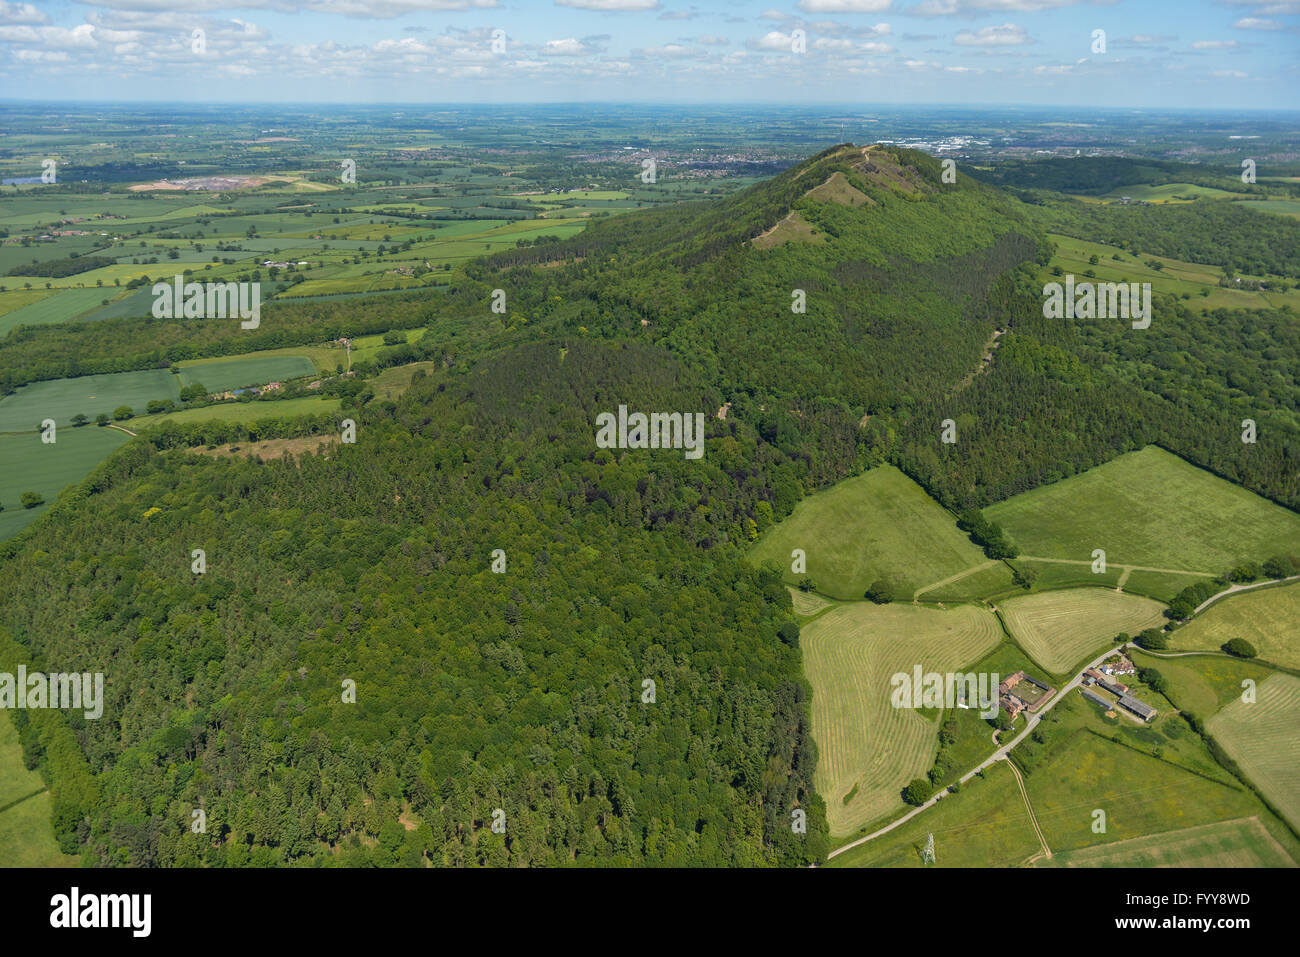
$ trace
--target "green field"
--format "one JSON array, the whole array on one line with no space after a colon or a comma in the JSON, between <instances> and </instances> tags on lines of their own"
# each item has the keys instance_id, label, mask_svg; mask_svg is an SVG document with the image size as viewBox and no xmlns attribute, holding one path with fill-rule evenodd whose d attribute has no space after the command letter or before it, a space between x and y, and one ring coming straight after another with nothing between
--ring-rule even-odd
<instances>
[{"instance_id":1,"label":"green field","mask_svg":"<svg viewBox=\"0 0 1300 957\"><path fill-rule=\"evenodd\" d=\"M935 837L936 867L1014 867L1022 864L1039 851L1040 846L1012 772L1005 762L998 762L986 771L984 778L973 778L958 794L945 796L937 804L895 830L838 856L827 862L833 867L923 867L921 853L929 833Z\"/></svg>"},{"instance_id":2,"label":"green field","mask_svg":"<svg viewBox=\"0 0 1300 957\"><path fill-rule=\"evenodd\" d=\"M826 801L831 835L840 837L901 806L900 788L930 769L936 748L938 724L918 710L891 706L891 677L897 673L911 674L918 663L927 672L951 673L974 663L998 645L1003 635L993 613L967 604L944 610L926 606L856 602L831 609L804 627L801 638L806 674L813 688L812 715L813 733L818 746L817 788Z\"/></svg>"},{"instance_id":3,"label":"green field","mask_svg":"<svg viewBox=\"0 0 1300 957\"><path fill-rule=\"evenodd\" d=\"M1293 550L1300 539L1300 516L1247 490L1203 471L1156 447L1147 447L1065 480L1021 494L984 510L989 520L1001 524L1026 556L1091 561L1093 549L1105 549L1108 565L1129 564L1215 575L1246 559L1258 561Z\"/></svg>"},{"instance_id":4,"label":"green field","mask_svg":"<svg viewBox=\"0 0 1300 957\"><path fill-rule=\"evenodd\" d=\"M341 405L340 400L324 397L242 402L226 402L204 407L142 417L129 423L132 430L136 431L164 422L175 422L181 424L216 421L238 423L289 418L301 415L335 412Z\"/></svg>"},{"instance_id":5,"label":"green field","mask_svg":"<svg viewBox=\"0 0 1300 957\"><path fill-rule=\"evenodd\" d=\"M286 355L264 356L253 354L246 357L233 358L218 362L209 362L196 365L180 364L180 378L183 387L199 382L210 392L217 392L255 385L262 385L274 381L282 381L315 374L317 369L311 358L303 355Z\"/></svg>"},{"instance_id":6,"label":"green field","mask_svg":"<svg viewBox=\"0 0 1300 957\"><path fill-rule=\"evenodd\" d=\"M1159 185L1137 184L1117 188L1099 198L1107 200L1116 200L1126 196L1135 201L1143 201L1155 203L1190 201L1203 197L1217 199L1233 198L1239 194L1216 188L1184 183L1167 183Z\"/></svg>"},{"instance_id":7,"label":"green field","mask_svg":"<svg viewBox=\"0 0 1300 957\"><path fill-rule=\"evenodd\" d=\"M1275 290L1261 291L1219 286L1224 273L1221 266L1184 261L1147 253L1137 255L1119 247L1049 232L1056 250L1048 266L1040 274L1044 282L1056 279L1048 273L1052 266L1082 278L1090 276L1100 282L1150 282L1153 293L1192 296L1201 309L1230 308L1253 309L1267 307L1279 308L1284 305L1300 306L1300 292L1293 290L1283 292ZM1162 268L1155 268L1147 262L1158 262ZM1090 259L1097 256L1095 265Z\"/></svg>"},{"instance_id":8,"label":"green field","mask_svg":"<svg viewBox=\"0 0 1300 957\"><path fill-rule=\"evenodd\" d=\"M0 432L37 431L45 418L52 418L60 426L68 425L75 414L86 414L92 421L98 413L111 413L120 406L127 405L141 413L151 399L179 399L179 389L175 376L163 368L133 372L94 375L35 382L22 387L0 400Z\"/></svg>"},{"instance_id":9,"label":"green field","mask_svg":"<svg viewBox=\"0 0 1300 957\"><path fill-rule=\"evenodd\" d=\"M61 853L55 841L50 821L51 801L41 776L25 767L16 730L8 714L0 714L0 868L78 866L79 858Z\"/></svg>"},{"instance_id":10,"label":"green field","mask_svg":"<svg viewBox=\"0 0 1300 957\"><path fill-rule=\"evenodd\" d=\"M1265 212L1296 217L1300 217L1300 200L1288 199L1272 199L1259 201L1247 201L1242 204L1247 208Z\"/></svg>"},{"instance_id":11,"label":"green field","mask_svg":"<svg viewBox=\"0 0 1300 957\"><path fill-rule=\"evenodd\" d=\"M1261 658L1287 667L1300 668L1300 583L1276 587L1267 587L1229 596L1211 606L1175 633L1174 647L1178 650L1217 650L1231 638L1244 638L1256 648Z\"/></svg>"},{"instance_id":12,"label":"green field","mask_svg":"<svg viewBox=\"0 0 1300 957\"><path fill-rule=\"evenodd\" d=\"M844 481L799 503L788 518L766 531L749 554L755 565L770 559L780 565L786 581L794 585L805 576L791 572L791 551L796 548L806 551L808 576L814 580L818 591L839 599L859 599L874 581L883 577L895 583L897 598L909 598L914 591L988 562L981 550L957 529L954 518L900 471L891 466L883 466ZM1006 585L1010 585L1010 572L1003 568ZM981 588L988 579L980 578Z\"/></svg>"},{"instance_id":13,"label":"green field","mask_svg":"<svg viewBox=\"0 0 1300 957\"><path fill-rule=\"evenodd\" d=\"M1038 866L1154 868L1159 867L1205 867L1226 868L1281 867L1291 868L1300 866L1264 826L1257 815L1182 829L1054 855L1053 859L1038 862Z\"/></svg>"},{"instance_id":14,"label":"green field","mask_svg":"<svg viewBox=\"0 0 1300 957\"><path fill-rule=\"evenodd\" d=\"M371 386L377 399L396 399L409 388L413 377L417 371L431 372L438 364L431 361L422 361L385 369L372 381Z\"/></svg>"},{"instance_id":15,"label":"green field","mask_svg":"<svg viewBox=\"0 0 1300 957\"><path fill-rule=\"evenodd\" d=\"M1272 670L1255 662L1216 654L1194 655L1177 655L1171 658L1146 653L1130 646L1129 653L1137 668L1151 667L1156 669L1168 679L1172 686L1166 695L1177 708L1206 718L1242 695L1244 679L1251 679L1258 684L1273 674Z\"/></svg>"},{"instance_id":16,"label":"green field","mask_svg":"<svg viewBox=\"0 0 1300 957\"><path fill-rule=\"evenodd\" d=\"M43 444L38 433L0 435L0 460L6 465L0 475L0 531L0 540L7 539L40 516L50 506L65 487L82 479L114 450L130 439L128 435L116 429L90 425L79 428L59 427L54 444ZM46 504L30 509L21 507L20 494L27 491L40 492Z\"/></svg>"},{"instance_id":17,"label":"green field","mask_svg":"<svg viewBox=\"0 0 1300 957\"><path fill-rule=\"evenodd\" d=\"M999 603L998 607L1010 632L1035 662L1053 674L1063 674L1074 665L1103 651L1119 632L1135 634L1145 628L1163 625L1163 605L1156 601L1103 588L1074 588L1049 591L1011 598Z\"/></svg>"},{"instance_id":18,"label":"green field","mask_svg":"<svg viewBox=\"0 0 1300 957\"><path fill-rule=\"evenodd\" d=\"M1300 826L1300 761L1297 754L1296 734L1300 724L1300 679L1288 674L1277 673L1258 685L1256 702L1248 703L1238 698L1207 722L1207 728L1265 796L1293 826Z\"/></svg>"},{"instance_id":19,"label":"green field","mask_svg":"<svg viewBox=\"0 0 1300 957\"><path fill-rule=\"evenodd\" d=\"M1182 828L1253 815L1264 811L1252 793L1208 780L1167 762L1081 729L1053 755L1049 762L1026 775L1026 784L1038 822L1053 853L1078 850ZM1093 833L1093 811L1099 809L1106 813L1106 833Z\"/></svg>"},{"instance_id":20,"label":"green field","mask_svg":"<svg viewBox=\"0 0 1300 957\"><path fill-rule=\"evenodd\" d=\"M123 289L113 287L76 289L58 289L55 281L56 290L48 293L45 297L0 316L0 337L6 335L13 329L23 325L38 325L68 321L100 307L105 299L112 301L123 294Z\"/></svg>"}]
</instances>

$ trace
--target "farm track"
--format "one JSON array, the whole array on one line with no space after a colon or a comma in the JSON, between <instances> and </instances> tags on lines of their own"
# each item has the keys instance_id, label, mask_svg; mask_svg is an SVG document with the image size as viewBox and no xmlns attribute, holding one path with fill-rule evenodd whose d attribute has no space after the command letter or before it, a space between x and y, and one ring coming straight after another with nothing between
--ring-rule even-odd
<instances>
[{"instance_id":1,"label":"farm track","mask_svg":"<svg viewBox=\"0 0 1300 957\"><path fill-rule=\"evenodd\" d=\"M1212 577L1218 573L1212 572L1163 568L1107 562L1107 567L1113 567L1123 569L1128 573L1138 571L1195 576ZM1091 566L1093 562L1086 560L1061 559L1024 555L1020 555L1017 560L1057 564L1065 564Z\"/></svg>"},{"instance_id":2,"label":"farm track","mask_svg":"<svg viewBox=\"0 0 1300 957\"><path fill-rule=\"evenodd\" d=\"M912 597L914 601L923 593L940 588L977 573L1000 564L1000 560L991 560L964 570L946 578L923 587L914 592Z\"/></svg>"},{"instance_id":3,"label":"farm track","mask_svg":"<svg viewBox=\"0 0 1300 957\"><path fill-rule=\"evenodd\" d=\"M1001 760L1006 760L1011 750L1032 732L1044 715L1067 696L1069 692L1080 685L1085 670L1096 666L1114 653L1114 649L1109 649L1087 664L1053 696L1038 714L1030 717L1025 728L1014 738L960 778L959 783L964 784L977 774ZM875 839L901 826L938 802L949 792L945 789L901 817L872 833L836 848L827 854L828 860Z\"/></svg>"},{"instance_id":4,"label":"farm track","mask_svg":"<svg viewBox=\"0 0 1300 957\"><path fill-rule=\"evenodd\" d=\"M1051 859L1053 854L1039 825L1022 776L1020 772L1013 761L1008 761L1007 763L1013 774L1023 798L1031 823L1039 839L1042 849L1041 853L1031 858L1030 862L1042 859Z\"/></svg>"}]
</instances>

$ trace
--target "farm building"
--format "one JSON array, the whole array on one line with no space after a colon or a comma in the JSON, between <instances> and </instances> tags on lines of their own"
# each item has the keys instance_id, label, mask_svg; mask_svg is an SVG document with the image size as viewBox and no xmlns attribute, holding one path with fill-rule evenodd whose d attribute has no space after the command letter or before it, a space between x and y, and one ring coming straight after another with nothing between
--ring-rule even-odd
<instances>
[{"instance_id":1,"label":"farm building","mask_svg":"<svg viewBox=\"0 0 1300 957\"><path fill-rule=\"evenodd\" d=\"M1120 697L1119 704L1127 710L1136 715L1144 721L1149 722L1156 716L1157 710L1138 699L1130 695L1125 694Z\"/></svg>"}]
</instances>

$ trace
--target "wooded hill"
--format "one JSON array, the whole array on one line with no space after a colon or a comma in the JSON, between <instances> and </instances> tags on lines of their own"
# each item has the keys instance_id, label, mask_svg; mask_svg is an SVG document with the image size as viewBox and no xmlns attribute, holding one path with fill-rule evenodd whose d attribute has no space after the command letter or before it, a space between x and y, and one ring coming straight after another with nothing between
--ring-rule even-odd
<instances>
[{"instance_id":1,"label":"wooded hill","mask_svg":"<svg viewBox=\"0 0 1300 957\"><path fill-rule=\"evenodd\" d=\"M1015 198L965 175L945 184L939 162L914 151L840 146L729 199L625 214L561 243L522 248L473 264L451 292L267 307L259 332L269 346L427 323L410 355L435 362L400 400L350 408L359 440L295 460L201 456L185 449L204 429L175 427L141 435L0 552L0 655L41 667L105 672L109 699L100 722L48 713L20 722L26 756L50 772L60 842L95 864L371 863L376 864L804 864L825 856L826 832L789 596L776 577L743 562L744 547L809 492L883 460L898 464L954 509L987 504L1153 441L1295 508L1299 503L1296 433L1268 416L1289 399L1244 377L1231 392L1199 389L1197 365L1162 360L1158 387L1146 375L1154 354L1177 356L1191 320L1160 298L1150 330L1046 320L1030 273L1050 255L1040 225ZM248 351L237 325L123 320L24 333L0 342L0 369L26 357L44 370ZM624 404L635 410L705 412L708 451L696 462L676 450L604 451L594 444L594 416ZM1197 361L1248 364L1252 341L1225 333ZM1261 420L1259 445L1242 448L1237 424L1247 407ZM207 809L209 834L190 833L195 807ZM209 572L190 572L191 549L205 548ZM942 420L956 420L957 444L939 442ZM507 314L490 312L492 290L506 290ZM357 704L342 703L343 679L357 681ZM507 572L489 570L496 549L505 550ZM792 831L795 811L807 812L808 833ZM505 811L505 834L490 830L495 809ZM646 678L655 682L655 703L642 703Z\"/></svg>"}]
</instances>

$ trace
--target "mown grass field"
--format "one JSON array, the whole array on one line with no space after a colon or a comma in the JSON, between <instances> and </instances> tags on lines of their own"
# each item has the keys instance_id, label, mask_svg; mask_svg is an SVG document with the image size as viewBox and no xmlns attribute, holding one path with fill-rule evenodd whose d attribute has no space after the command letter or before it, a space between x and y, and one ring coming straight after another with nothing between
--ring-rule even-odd
<instances>
[{"instance_id":1,"label":"mown grass field","mask_svg":"<svg viewBox=\"0 0 1300 957\"><path fill-rule=\"evenodd\" d=\"M834 602L814 593L804 592L794 588L788 588L792 598L793 611L796 615L802 617L810 617L830 607Z\"/></svg>"},{"instance_id":2,"label":"mown grass field","mask_svg":"<svg viewBox=\"0 0 1300 957\"><path fill-rule=\"evenodd\" d=\"M1014 867L1023 863L1040 850L1040 846L1013 775L1003 761L986 770L984 779L976 778L964 785L958 794L946 796L934 806L894 831L831 859L827 865L833 867L923 867L922 855L928 833L935 835L936 867Z\"/></svg>"},{"instance_id":3,"label":"mown grass field","mask_svg":"<svg viewBox=\"0 0 1300 957\"><path fill-rule=\"evenodd\" d=\"M1038 862L1036 866L1153 868L1168 867L1216 868L1293 867L1300 866L1264 826L1257 815L1193 827L1063 853Z\"/></svg>"},{"instance_id":4,"label":"mown grass field","mask_svg":"<svg viewBox=\"0 0 1300 957\"><path fill-rule=\"evenodd\" d=\"M1231 638L1244 638L1257 649L1261 658L1287 667L1300 668L1300 583L1256 589L1227 597L1211 606L1175 633L1172 646L1178 650L1217 650Z\"/></svg>"},{"instance_id":5,"label":"mown grass field","mask_svg":"<svg viewBox=\"0 0 1300 957\"><path fill-rule=\"evenodd\" d=\"M45 418L54 419L58 426L68 425L75 414L86 414L92 421L99 412L111 413L120 406L129 406L141 413L151 399L166 399L179 400L179 387L174 376L164 368L131 372L94 375L35 382L24 386L0 400L0 432L37 431Z\"/></svg>"},{"instance_id":6,"label":"mown grass field","mask_svg":"<svg viewBox=\"0 0 1300 957\"><path fill-rule=\"evenodd\" d=\"M210 393L313 375L318 370L311 358L303 355L282 355L266 356L252 355L196 365L182 365L180 375L182 386L187 386L199 381Z\"/></svg>"},{"instance_id":7,"label":"mown grass field","mask_svg":"<svg viewBox=\"0 0 1300 957\"><path fill-rule=\"evenodd\" d=\"M74 867L79 865L78 857L61 854L55 840L50 821L51 802L41 776L25 767L16 730L8 714L0 714L0 868L21 867Z\"/></svg>"},{"instance_id":8,"label":"mown grass field","mask_svg":"<svg viewBox=\"0 0 1300 957\"><path fill-rule=\"evenodd\" d=\"M998 603L998 607L1011 633L1036 663L1054 674L1063 674L1074 665L1105 650L1119 632L1135 634L1145 628L1164 624L1163 604L1147 598L1094 587L1055 590L1015 597Z\"/></svg>"},{"instance_id":9,"label":"mown grass field","mask_svg":"<svg viewBox=\"0 0 1300 957\"><path fill-rule=\"evenodd\" d=\"M1297 731L1300 727L1300 679L1288 674L1276 673L1258 685L1256 702L1248 703L1238 698L1209 720L1206 727L1272 804L1295 826L1300 827L1300 751L1296 742Z\"/></svg>"},{"instance_id":10,"label":"mown grass field","mask_svg":"<svg viewBox=\"0 0 1300 957\"><path fill-rule=\"evenodd\" d=\"M842 836L903 805L899 792L910 780L929 771L936 747L938 724L917 710L891 707L891 677L898 672L911 676L914 666L940 673L955 672L978 660L999 644L1003 636L993 613L967 604L944 610L926 606L857 602L834 608L804 627L801 639L806 674L814 690L812 705L813 734L818 746L817 788L826 801L831 836Z\"/></svg>"},{"instance_id":11,"label":"mown grass field","mask_svg":"<svg viewBox=\"0 0 1300 957\"><path fill-rule=\"evenodd\" d=\"M985 509L988 520L1001 524L1019 546L1023 556L1090 560L1093 549L1104 548L1109 565L1125 564L1217 574L1244 560L1260 560L1293 550L1300 539L1300 516L1232 483L1209 474L1156 447L1147 447L1055 484L1032 490Z\"/></svg>"},{"instance_id":12,"label":"mown grass field","mask_svg":"<svg viewBox=\"0 0 1300 957\"><path fill-rule=\"evenodd\" d=\"M38 433L0 435L0 460L5 464L0 473L0 503L4 508L0 513L0 540L10 537L39 517L54 501L64 488L80 480L117 448L129 440L129 436L119 430L91 425L79 428L59 427L54 444L43 444ZM27 510L20 505L20 495L27 491L40 492L46 504Z\"/></svg>"},{"instance_id":13,"label":"mown grass field","mask_svg":"<svg viewBox=\"0 0 1300 957\"><path fill-rule=\"evenodd\" d=\"M789 517L766 531L749 554L756 565L770 558L780 566L787 582L795 585L804 576L791 572L791 551L803 548L807 557L807 575L814 580L819 591L839 599L859 599L874 581L883 577L896 583L896 598L908 599L918 589L987 562L983 553L956 526L954 518L900 471L885 465L844 481L799 503ZM949 591L966 594L960 581ZM1006 583L1010 585L1010 573L1003 568Z\"/></svg>"}]
</instances>

